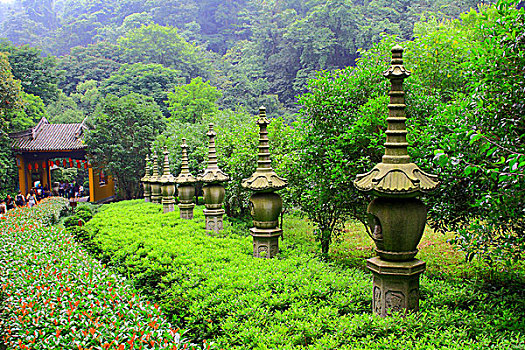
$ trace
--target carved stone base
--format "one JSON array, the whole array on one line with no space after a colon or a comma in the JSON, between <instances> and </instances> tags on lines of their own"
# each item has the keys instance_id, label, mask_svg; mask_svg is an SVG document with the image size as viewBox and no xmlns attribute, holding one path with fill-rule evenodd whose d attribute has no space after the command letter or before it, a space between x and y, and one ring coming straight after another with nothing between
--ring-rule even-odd
<instances>
[{"instance_id":1,"label":"carved stone base","mask_svg":"<svg viewBox=\"0 0 525 350\"><path fill-rule=\"evenodd\" d=\"M384 317L391 315L394 312L412 312L419 310L419 278L421 273L425 271L426 267L426 262L415 259L403 262L395 262L382 260L378 256L367 260L367 267L373 274L373 300L372 305L373 313L379 316Z\"/></svg>"},{"instance_id":2,"label":"carved stone base","mask_svg":"<svg viewBox=\"0 0 525 350\"><path fill-rule=\"evenodd\" d=\"M174 211L174 206L175 202L173 198L166 200L163 197L162 201L163 209L163 213L166 213Z\"/></svg>"},{"instance_id":3,"label":"carved stone base","mask_svg":"<svg viewBox=\"0 0 525 350\"><path fill-rule=\"evenodd\" d=\"M226 211L223 209L204 209L203 212L205 216L206 230L209 234L214 233L219 233L223 228L223 215Z\"/></svg>"},{"instance_id":4,"label":"carved stone base","mask_svg":"<svg viewBox=\"0 0 525 350\"><path fill-rule=\"evenodd\" d=\"M278 228L261 229L255 227L250 229L250 232L253 238L253 256L257 258L272 258L276 256L279 252L279 238L282 234L282 230Z\"/></svg>"},{"instance_id":5,"label":"carved stone base","mask_svg":"<svg viewBox=\"0 0 525 350\"><path fill-rule=\"evenodd\" d=\"M157 195L152 195L151 198L151 202L155 203L156 204L161 204L161 199L162 197L160 195L156 196Z\"/></svg>"},{"instance_id":6,"label":"carved stone base","mask_svg":"<svg viewBox=\"0 0 525 350\"><path fill-rule=\"evenodd\" d=\"M195 204L185 204L179 203L178 206L180 210L180 218L182 219L186 219L190 220L193 219L193 210L195 206Z\"/></svg>"}]
</instances>

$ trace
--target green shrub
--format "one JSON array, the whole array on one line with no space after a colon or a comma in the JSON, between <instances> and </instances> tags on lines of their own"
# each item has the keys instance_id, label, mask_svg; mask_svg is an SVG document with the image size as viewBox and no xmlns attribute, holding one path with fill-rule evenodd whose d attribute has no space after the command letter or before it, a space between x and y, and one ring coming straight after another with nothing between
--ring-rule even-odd
<instances>
[{"instance_id":1,"label":"green shrub","mask_svg":"<svg viewBox=\"0 0 525 350\"><path fill-rule=\"evenodd\" d=\"M75 211L75 216L81 219L85 222L88 222L93 216L93 215L90 211L86 210L79 210Z\"/></svg>"},{"instance_id":2,"label":"green shrub","mask_svg":"<svg viewBox=\"0 0 525 350\"><path fill-rule=\"evenodd\" d=\"M205 234L202 207L195 207L195 220L180 220L178 211L162 215L161 206L136 200L107 205L85 227L93 237L96 255L122 274L130 277L141 290L157 300L178 326L189 329L199 339L204 338L216 340L224 349L400 349L463 348L468 349L491 348L519 348L525 346L525 301L520 292L504 289L488 291L472 284L447 282L422 278L421 295L421 313L404 318L398 315L384 320L371 315L371 276L361 270L344 268L321 262L300 243L288 238L281 242L281 252L278 258L269 260L252 258L252 238L246 235L246 228L233 225L225 217L225 228L222 239Z\"/></svg>"},{"instance_id":3,"label":"green shrub","mask_svg":"<svg viewBox=\"0 0 525 350\"><path fill-rule=\"evenodd\" d=\"M76 226L80 225L79 224L79 220L83 223L81 224L85 224L85 220L84 222L80 217L76 215L72 215L72 216L66 218L63 223L64 227L68 228Z\"/></svg>"}]
</instances>

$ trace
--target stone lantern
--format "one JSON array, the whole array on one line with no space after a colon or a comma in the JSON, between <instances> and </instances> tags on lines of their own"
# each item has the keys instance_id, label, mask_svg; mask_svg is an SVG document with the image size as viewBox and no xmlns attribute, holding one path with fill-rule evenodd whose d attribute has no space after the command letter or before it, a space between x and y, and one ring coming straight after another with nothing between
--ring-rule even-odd
<instances>
[{"instance_id":1,"label":"stone lantern","mask_svg":"<svg viewBox=\"0 0 525 350\"><path fill-rule=\"evenodd\" d=\"M180 216L181 219L193 219L193 210L195 206L193 199L195 195L195 189L194 185L197 180L189 171L187 152L187 148L186 139L183 137L181 146L182 150L182 165L180 174L176 177L176 182L178 185L178 189Z\"/></svg>"},{"instance_id":2,"label":"stone lantern","mask_svg":"<svg viewBox=\"0 0 525 350\"><path fill-rule=\"evenodd\" d=\"M209 124L209 131L206 133L209 138L209 143L208 164L203 173L197 176L197 180L204 183L203 187L205 207L204 212L206 224L206 231L218 233L223 229L223 214L226 212L222 209L222 205L225 195L225 190L222 183L229 180L229 176L222 171L218 166L215 145L215 139L216 133L213 129L213 124Z\"/></svg>"},{"instance_id":3,"label":"stone lantern","mask_svg":"<svg viewBox=\"0 0 525 350\"><path fill-rule=\"evenodd\" d=\"M370 172L359 175L353 183L358 190L377 196L368 206L369 223L378 256L367 260L367 267L373 274L373 313L382 316L387 316L396 311L417 311L419 307L419 277L426 267L425 262L414 258L418 252L417 247L425 227L427 210L422 201L416 197L433 190L438 186L437 176L424 173L410 158L407 150L405 104L403 81L411 74L403 65L402 53L404 49L397 44L392 50L391 67L383 73L391 82L389 113L387 120L388 125L386 133L385 153L381 163L377 164Z\"/></svg>"},{"instance_id":4,"label":"stone lantern","mask_svg":"<svg viewBox=\"0 0 525 350\"><path fill-rule=\"evenodd\" d=\"M174 206L175 202L174 198L175 188L175 177L171 174L170 170L169 161L167 147L165 147L163 152L164 156L163 173L159 180L161 187L162 197L161 202L163 206L163 212L165 213L174 211Z\"/></svg>"},{"instance_id":5,"label":"stone lantern","mask_svg":"<svg viewBox=\"0 0 525 350\"><path fill-rule=\"evenodd\" d=\"M158 170L157 153L156 155L156 151L153 156L153 173L150 177L151 191L151 201L156 204L160 204L161 202L161 186L159 180L160 178Z\"/></svg>"},{"instance_id":6,"label":"stone lantern","mask_svg":"<svg viewBox=\"0 0 525 350\"><path fill-rule=\"evenodd\" d=\"M251 214L253 218L254 227L250 229L251 234L253 238L253 256L259 258L272 258L278 254L279 250L278 244L282 231L278 226L278 218L282 210L282 199L275 191L285 188L287 185L287 181L276 174L271 165L267 127L269 123L266 117L265 107L261 107L259 111L259 118L257 122L260 129L259 149L258 158L258 166L255 172L247 179L243 180L242 185L244 188L248 188L255 192L250 199Z\"/></svg>"},{"instance_id":7,"label":"stone lantern","mask_svg":"<svg viewBox=\"0 0 525 350\"><path fill-rule=\"evenodd\" d=\"M149 157L150 156L146 155L145 162L145 173L144 177L141 178L141 182L143 183L144 191L144 196L145 202L151 202L151 193L150 174Z\"/></svg>"}]
</instances>

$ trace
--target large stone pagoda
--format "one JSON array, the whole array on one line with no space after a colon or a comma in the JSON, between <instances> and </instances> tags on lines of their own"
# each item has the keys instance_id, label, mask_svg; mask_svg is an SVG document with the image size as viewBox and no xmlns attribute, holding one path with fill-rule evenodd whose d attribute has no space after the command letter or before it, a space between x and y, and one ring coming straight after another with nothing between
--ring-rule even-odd
<instances>
[{"instance_id":1,"label":"large stone pagoda","mask_svg":"<svg viewBox=\"0 0 525 350\"><path fill-rule=\"evenodd\" d=\"M391 82L389 113L387 120L388 125L386 133L385 153L381 162L368 172L357 176L354 185L358 190L378 196L368 205L369 223L378 256L367 260L367 267L373 272L373 313L384 317L396 311L414 311L419 309L419 276L426 269L425 262L414 258L418 252L417 247L425 227L427 210L424 203L416 197L435 189L439 183L436 176L425 173L411 160L408 151L405 108L405 100L402 81L410 76L410 72L404 67L402 58L403 48L397 45L392 50L391 66L383 73Z\"/></svg>"}]
</instances>

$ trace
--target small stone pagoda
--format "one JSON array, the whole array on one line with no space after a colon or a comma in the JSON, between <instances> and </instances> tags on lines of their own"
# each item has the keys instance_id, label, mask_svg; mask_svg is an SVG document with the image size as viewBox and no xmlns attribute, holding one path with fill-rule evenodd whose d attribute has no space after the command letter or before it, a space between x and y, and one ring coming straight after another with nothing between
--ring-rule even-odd
<instances>
[{"instance_id":1,"label":"small stone pagoda","mask_svg":"<svg viewBox=\"0 0 525 350\"><path fill-rule=\"evenodd\" d=\"M279 238L282 234L282 230L278 226L278 218L282 210L282 199L275 191L285 188L287 185L287 181L276 174L271 165L267 127L269 122L266 116L266 112L265 107L261 107L259 111L259 118L257 122L259 126L260 130L258 161L258 166L255 172L247 179L243 180L242 186L255 192L250 199L251 214L253 218L254 227L250 229L251 234L253 238L253 256L259 258L273 258L279 253Z\"/></svg>"},{"instance_id":2,"label":"small stone pagoda","mask_svg":"<svg viewBox=\"0 0 525 350\"><path fill-rule=\"evenodd\" d=\"M160 204L161 202L161 186L159 180L160 178L158 168L158 159L156 151L153 156L153 173L150 177L149 181L151 186L151 201L156 204Z\"/></svg>"},{"instance_id":3,"label":"small stone pagoda","mask_svg":"<svg viewBox=\"0 0 525 350\"><path fill-rule=\"evenodd\" d=\"M169 153L165 145L163 153L164 155L163 174L159 180L161 187L161 191L162 195L161 202L163 206L163 212L166 213L174 211L174 206L175 202L174 198L175 188L175 177L171 174L170 170L169 161Z\"/></svg>"},{"instance_id":4,"label":"small stone pagoda","mask_svg":"<svg viewBox=\"0 0 525 350\"><path fill-rule=\"evenodd\" d=\"M189 171L187 152L188 145L186 143L186 139L183 137L181 146L182 150L182 165L180 174L176 178L176 182L178 185L178 191L180 215L180 219L193 219L193 210L195 206L194 202L193 202L195 194L195 184L197 181L196 179Z\"/></svg>"},{"instance_id":5,"label":"small stone pagoda","mask_svg":"<svg viewBox=\"0 0 525 350\"><path fill-rule=\"evenodd\" d=\"M222 205L225 195L225 190L222 183L229 180L229 176L220 169L217 164L217 160L215 144L215 139L216 133L213 129L213 124L209 124L209 131L206 133L209 138L209 142L208 163L207 167L202 174L198 175L197 180L204 183L203 187L205 207L204 212L206 224L206 231L218 233L223 229L223 214L226 212L222 209Z\"/></svg>"},{"instance_id":6,"label":"small stone pagoda","mask_svg":"<svg viewBox=\"0 0 525 350\"><path fill-rule=\"evenodd\" d=\"M146 155L145 162L145 173L144 177L141 178L141 182L143 183L144 192L144 196L145 202L151 202L151 192L150 175L151 177L149 162L149 155Z\"/></svg>"},{"instance_id":7,"label":"small stone pagoda","mask_svg":"<svg viewBox=\"0 0 525 350\"><path fill-rule=\"evenodd\" d=\"M357 176L354 185L360 191L378 196L368 205L369 223L378 256L367 260L367 267L373 274L373 312L380 316L387 316L396 311L417 311L419 307L419 277L426 267L425 262L415 259L417 248L425 227L427 210L424 203L416 197L435 189L439 183L436 176L425 173L409 158L408 151L405 108L403 85L404 79L409 77L410 73L404 66L402 56L403 48L397 45L392 49L391 66L383 75L391 81L389 112L387 120L388 125L386 133L385 154L382 158L382 162L378 164L369 172Z\"/></svg>"}]
</instances>

